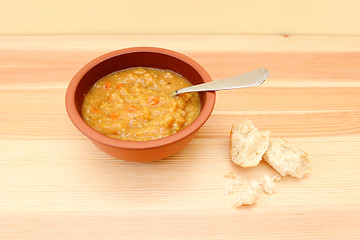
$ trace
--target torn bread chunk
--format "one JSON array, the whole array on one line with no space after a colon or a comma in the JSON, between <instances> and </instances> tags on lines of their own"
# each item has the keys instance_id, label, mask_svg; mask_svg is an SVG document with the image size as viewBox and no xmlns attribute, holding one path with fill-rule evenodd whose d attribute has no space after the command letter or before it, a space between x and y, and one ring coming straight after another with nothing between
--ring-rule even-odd
<instances>
[{"instance_id":1,"label":"torn bread chunk","mask_svg":"<svg viewBox=\"0 0 360 240\"><path fill-rule=\"evenodd\" d=\"M261 186L259 181L253 180L252 180L251 184L245 192L241 194L238 200L236 201L235 206L236 207L254 205L261 191Z\"/></svg>"},{"instance_id":2,"label":"torn bread chunk","mask_svg":"<svg viewBox=\"0 0 360 240\"><path fill-rule=\"evenodd\" d=\"M262 159L263 154L265 153L268 147L269 143L269 131L259 131L250 120L246 120L241 123L233 124L230 134L231 144L231 158L234 163L239 165L242 167L252 167L257 166Z\"/></svg>"},{"instance_id":3,"label":"torn bread chunk","mask_svg":"<svg viewBox=\"0 0 360 240\"><path fill-rule=\"evenodd\" d=\"M266 162L271 166L279 173L283 176L289 175L298 178L302 178L311 171L310 164L307 154L301 150L285 141L281 139L270 139L270 143L268 149L265 153L263 157Z\"/></svg>"}]
</instances>

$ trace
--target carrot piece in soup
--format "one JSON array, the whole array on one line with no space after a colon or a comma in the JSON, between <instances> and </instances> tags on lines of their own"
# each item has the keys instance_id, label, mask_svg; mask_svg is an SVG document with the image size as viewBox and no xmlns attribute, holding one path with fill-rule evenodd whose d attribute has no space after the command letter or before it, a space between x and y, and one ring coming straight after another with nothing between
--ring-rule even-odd
<instances>
[{"instance_id":1,"label":"carrot piece in soup","mask_svg":"<svg viewBox=\"0 0 360 240\"><path fill-rule=\"evenodd\" d=\"M94 113L100 113L100 110L94 107L90 107L90 111Z\"/></svg>"},{"instance_id":2,"label":"carrot piece in soup","mask_svg":"<svg viewBox=\"0 0 360 240\"><path fill-rule=\"evenodd\" d=\"M117 119L118 117L119 119L119 114L115 113L111 113L113 114L110 114L110 118L113 120Z\"/></svg>"},{"instance_id":3,"label":"carrot piece in soup","mask_svg":"<svg viewBox=\"0 0 360 240\"><path fill-rule=\"evenodd\" d=\"M147 104L153 106L159 103L160 101L159 97L155 96L152 96L147 99Z\"/></svg>"},{"instance_id":4,"label":"carrot piece in soup","mask_svg":"<svg viewBox=\"0 0 360 240\"><path fill-rule=\"evenodd\" d=\"M137 111L137 110L136 106L132 105L129 105L126 110L128 111L126 112L132 113Z\"/></svg>"},{"instance_id":5,"label":"carrot piece in soup","mask_svg":"<svg viewBox=\"0 0 360 240\"><path fill-rule=\"evenodd\" d=\"M108 82L104 85L104 89L107 90L111 87L111 83L109 82Z\"/></svg>"}]
</instances>

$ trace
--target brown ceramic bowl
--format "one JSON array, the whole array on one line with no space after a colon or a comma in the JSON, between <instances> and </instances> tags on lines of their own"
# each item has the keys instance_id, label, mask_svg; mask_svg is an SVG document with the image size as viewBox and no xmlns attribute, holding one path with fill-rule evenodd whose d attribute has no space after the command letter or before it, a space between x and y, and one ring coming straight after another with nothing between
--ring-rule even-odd
<instances>
[{"instance_id":1,"label":"brown ceramic bowl","mask_svg":"<svg viewBox=\"0 0 360 240\"><path fill-rule=\"evenodd\" d=\"M163 159L176 153L186 146L195 135L199 129L208 119L213 109L215 102L215 92L210 92L200 93L202 108L198 117L187 127L175 134L159 139L147 141L127 141L111 138L96 131L86 124L81 115L81 109L84 96L97 80L111 73L128 68L137 67L147 67L171 70L180 74L186 78L194 84L200 84L206 82L210 82L211 78L204 68L192 59L180 53L165 49L150 47L135 47L115 51L105 54L93 60L84 66L72 79L68 87L65 100L67 112L73 124L99 148L103 151L117 158L130 161L146 162Z\"/></svg>"}]
</instances>

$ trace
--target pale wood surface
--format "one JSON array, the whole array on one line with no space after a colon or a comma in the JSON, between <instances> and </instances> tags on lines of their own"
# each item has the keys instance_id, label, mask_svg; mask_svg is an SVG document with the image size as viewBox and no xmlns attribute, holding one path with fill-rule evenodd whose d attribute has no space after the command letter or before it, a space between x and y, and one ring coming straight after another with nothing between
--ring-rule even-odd
<instances>
[{"instance_id":1,"label":"pale wood surface","mask_svg":"<svg viewBox=\"0 0 360 240\"><path fill-rule=\"evenodd\" d=\"M0 215L0 239L360 239L360 37L278 36L44 36L2 36L0 40ZM242 73L260 67L269 68L271 75L264 85L258 88L218 92L214 113L194 140L179 154L159 162L145 164L125 162L106 155L99 150L72 125L67 116L64 105L64 96L67 85L77 70L92 59L106 52L124 47L145 45L164 47L183 52L203 65L215 80ZM271 130L273 137L283 137L309 153L313 170L309 176L301 180L286 178L277 184L277 192L271 196L262 193L256 206L237 209L231 207L239 194L224 195L224 186L232 181L223 176L232 170L247 181L275 171L262 162L258 168L242 169L232 164L229 158L229 131L232 123L249 117L261 129Z\"/></svg>"}]
</instances>

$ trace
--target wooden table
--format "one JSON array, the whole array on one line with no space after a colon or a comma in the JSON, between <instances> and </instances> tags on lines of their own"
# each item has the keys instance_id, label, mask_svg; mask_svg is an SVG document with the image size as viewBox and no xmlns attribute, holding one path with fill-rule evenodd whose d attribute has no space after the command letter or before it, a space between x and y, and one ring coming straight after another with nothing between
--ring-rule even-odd
<instances>
[{"instance_id":1,"label":"wooden table","mask_svg":"<svg viewBox=\"0 0 360 240\"><path fill-rule=\"evenodd\" d=\"M360 37L320 36L170 36L0 36L0 138L0 239L214 239L360 239ZM67 85L77 70L93 58L110 51L131 46L158 46L182 52L202 64L214 80L236 75L261 67L269 68L271 74L268 80L259 88L218 92L216 106L211 117L191 143L177 155L158 162L144 164L127 162L110 157L99 150L73 126L67 116L64 105L64 96ZM250 180L260 178L266 173L275 173L265 162L253 169L242 169L231 162L229 156L229 131L232 123L250 118L259 129L270 130L273 137L282 137L309 153L313 170L309 176L303 179L285 178L277 184L277 192L273 195L262 194L255 206L236 209L233 204L243 188L230 195L224 194L224 186L234 181L223 176L233 171L242 179Z\"/></svg>"}]
</instances>

